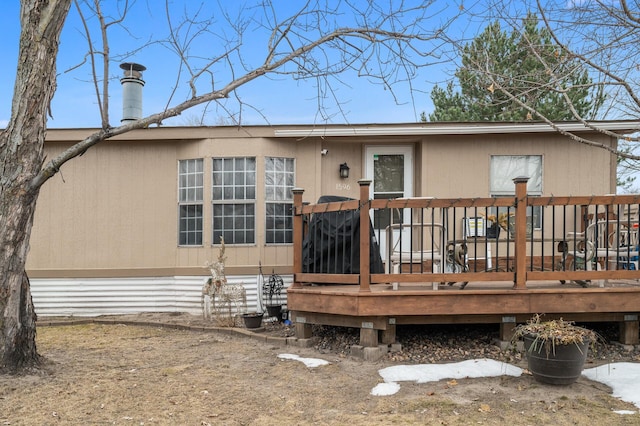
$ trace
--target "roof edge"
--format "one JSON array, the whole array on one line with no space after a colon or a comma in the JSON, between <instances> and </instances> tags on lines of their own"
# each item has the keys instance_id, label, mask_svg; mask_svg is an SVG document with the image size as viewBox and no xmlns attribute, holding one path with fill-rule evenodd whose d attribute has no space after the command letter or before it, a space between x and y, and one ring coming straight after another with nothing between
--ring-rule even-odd
<instances>
[{"instance_id":1,"label":"roof edge","mask_svg":"<svg viewBox=\"0 0 640 426\"><path fill-rule=\"evenodd\" d=\"M490 133L497 134L520 133L535 133L558 132L555 128L546 123L423 123L415 125L371 125L333 126L319 126L311 128L279 128L273 130L276 137L346 136L376 136L399 135L457 135ZM634 120L630 121L605 121L589 122L590 126L609 131L615 131L626 134L640 131L640 121ZM570 132L598 132L592 128L580 122L564 122L555 124L559 129Z\"/></svg>"}]
</instances>

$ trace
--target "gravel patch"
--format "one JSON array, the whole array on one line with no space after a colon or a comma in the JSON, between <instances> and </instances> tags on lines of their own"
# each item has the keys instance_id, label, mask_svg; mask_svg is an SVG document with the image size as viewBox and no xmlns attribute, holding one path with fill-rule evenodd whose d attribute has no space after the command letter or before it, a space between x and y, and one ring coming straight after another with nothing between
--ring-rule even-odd
<instances>
[{"instance_id":1,"label":"gravel patch","mask_svg":"<svg viewBox=\"0 0 640 426\"><path fill-rule=\"evenodd\" d=\"M463 325L424 325L398 326L396 338L401 347L400 351L387 353L385 359L389 361L412 364L427 363L457 362L469 359L486 358L517 364L523 360L524 354L511 342L508 349L503 350L498 346L499 328L498 324L465 324ZM640 362L640 345L632 346L618 344L618 325L614 323L580 324L599 333L600 339L590 351L587 364L599 364L613 362ZM313 325L314 349L321 354L331 354L345 357L349 355L351 346L359 344L359 329L351 328ZM271 335L282 337L296 336L294 327L275 322L265 322L265 332Z\"/></svg>"}]
</instances>

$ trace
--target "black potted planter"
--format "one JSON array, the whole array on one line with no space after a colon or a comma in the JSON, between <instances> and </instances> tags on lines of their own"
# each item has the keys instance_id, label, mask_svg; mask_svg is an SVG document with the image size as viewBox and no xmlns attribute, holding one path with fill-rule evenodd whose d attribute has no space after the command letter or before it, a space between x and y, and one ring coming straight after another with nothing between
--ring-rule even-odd
<instances>
[{"instance_id":1,"label":"black potted planter","mask_svg":"<svg viewBox=\"0 0 640 426\"><path fill-rule=\"evenodd\" d=\"M491 239L495 239L499 238L500 232L500 226L495 222L489 227L487 227L486 236L487 238Z\"/></svg>"},{"instance_id":2,"label":"black potted planter","mask_svg":"<svg viewBox=\"0 0 640 426\"><path fill-rule=\"evenodd\" d=\"M249 329L255 329L261 327L263 317L263 313L253 312L241 314L246 328Z\"/></svg>"},{"instance_id":3,"label":"black potted planter","mask_svg":"<svg viewBox=\"0 0 640 426\"><path fill-rule=\"evenodd\" d=\"M576 381L581 375L587 355L590 344L596 342L598 335L593 331L576 325L570 321L564 321L562 318L548 321L541 321L541 315L537 314L525 324L518 325L515 329L514 339L521 338L523 342L529 370L537 381L548 384L559 385L568 385Z\"/></svg>"},{"instance_id":4,"label":"black potted planter","mask_svg":"<svg viewBox=\"0 0 640 426\"><path fill-rule=\"evenodd\" d=\"M558 344L552 345L550 341L543 342L537 339L536 335L524 335L523 339L525 351L528 362L528 369L536 380L542 383L557 385L568 385L575 382L581 375L586 359L590 341L586 340L581 343Z\"/></svg>"},{"instance_id":5,"label":"black potted planter","mask_svg":"<svg viewBox=\"0 0 640 426\"><path fill-rule=\"evenodd\" d=\"M267 305L266 308L268 317L277 317L280 322L281 319L282 305L277 304L279 305Z\"/></svg>"}]
</instances>

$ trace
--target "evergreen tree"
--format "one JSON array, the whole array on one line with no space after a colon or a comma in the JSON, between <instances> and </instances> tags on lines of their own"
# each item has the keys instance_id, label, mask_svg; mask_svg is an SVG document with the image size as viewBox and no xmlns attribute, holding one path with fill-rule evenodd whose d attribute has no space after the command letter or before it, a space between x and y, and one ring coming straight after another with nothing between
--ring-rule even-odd
<instances>
[{"instance_id":1,"label":"evergreen tree","mask_svg":"<svg viewBox=\"0 0 640 426\"><path fill-rule=\"evenodd\" d=\"M498 21L491 24L479 35L462 49L462 66L454 73L459 87L450 81L444 89L436 85L431 94L434 110L428 117L428 121L522 121L535 119L530 112L513 100L512 95L547 118L556 121L574 120L579 117L592 119L602 102L602 96L589 88L591 80L586 70L575 60L568 57L553 43L550 33L544 28L539 28L537 16L530 13L523 21L522 31L504 32ZM562 94L565 90L578 117L572 111ZM421 119L427 121L427 115L423 113Z\"/></svg>"}]
</instances>

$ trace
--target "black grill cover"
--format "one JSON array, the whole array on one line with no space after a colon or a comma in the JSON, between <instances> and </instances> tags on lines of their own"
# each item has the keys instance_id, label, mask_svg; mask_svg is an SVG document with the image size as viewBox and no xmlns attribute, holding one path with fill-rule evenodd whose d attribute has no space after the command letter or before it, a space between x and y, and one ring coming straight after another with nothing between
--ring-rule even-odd
<instances>
[{"instance_id":1,"label":"black grill cover","mask_svg":"<svg viewBox=\"0 0 640 426\"><path fill-rule=\"evenodd\" d=\"M360 273L360 210L347 210L338 212L320 213L314 213L311 217L308 224L308 232L303 241L302 268L305 273L325 273L356 274ZM370 221L370 273L383 273L383 266L379 248ZM350 201L354 199L338 196L320 196L318 204L334 202Z\"/></svg>"}]
</instances>

